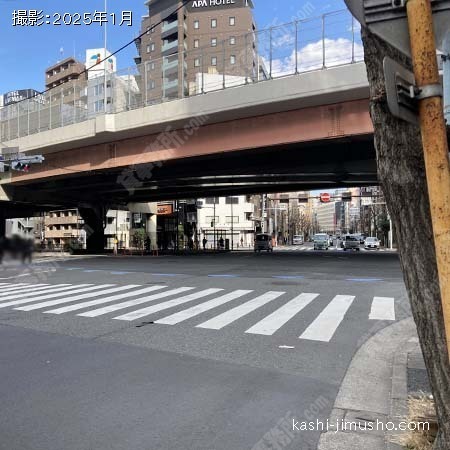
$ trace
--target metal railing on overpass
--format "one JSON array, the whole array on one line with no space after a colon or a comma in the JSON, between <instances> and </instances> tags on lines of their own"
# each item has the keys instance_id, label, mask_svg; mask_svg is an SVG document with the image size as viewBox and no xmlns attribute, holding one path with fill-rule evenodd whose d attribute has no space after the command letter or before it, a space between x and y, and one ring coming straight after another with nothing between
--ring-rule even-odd
<instances>
[{"instance_id":1,"label":"metal railing on overpass","mask_svg":"<svg viewBox=\"0 0 450 450\"><path fill-rule=\"evenodd\" d=\"M186 44L181 38L173 53L158 59L151 59L151 48L142 48L143 59L149 60L132 67L112 73L92 69L87 80L74 80L56 87L42 95L9 105L0 110L0 142L9 142L18 138L82 122L104 114L113 114L174 100L293 75L363 61L363 51L358 24L346 9L320 16L275 26L259 31L236 35L229 34L225 40L220 41L212 39L207 46L186 51Z\"/></svg>"}]
</instances>

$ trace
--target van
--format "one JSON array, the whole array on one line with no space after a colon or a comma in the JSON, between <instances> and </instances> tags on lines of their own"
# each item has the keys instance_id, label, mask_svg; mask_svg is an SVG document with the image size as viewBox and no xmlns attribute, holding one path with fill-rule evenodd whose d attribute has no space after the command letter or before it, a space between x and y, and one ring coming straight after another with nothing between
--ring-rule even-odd
<instances>
[{"instance_id":1,"label":"van","mask_svg":"<svg viewBox=\"0 0 450 450\"><path fill-rule=\"evenodd\" d=\"M265 251L269 252L269 251L273 252L272 238L270 234L262 233L256 235L255 240L254 247L254 251L257 252Z\"/></svg>"},{"instance_id":2,"label":"van","mask_svg":"<svg viewBox=\"0 0 450 450\"><path fill-rule=\"evenodd\" d=\"M293 238L293 245L302 245L304 242L303 236L301 235L294 235Z\"/></svg>"}]
</instances>

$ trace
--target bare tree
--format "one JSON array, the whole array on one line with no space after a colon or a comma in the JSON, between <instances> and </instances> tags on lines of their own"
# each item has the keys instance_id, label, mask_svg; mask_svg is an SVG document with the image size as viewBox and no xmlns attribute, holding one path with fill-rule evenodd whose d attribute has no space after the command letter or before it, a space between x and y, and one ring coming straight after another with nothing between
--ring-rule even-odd
<instances>
[{"instance_id":1,"label":"bare tree","mask_svg":"<svg viewBox=\"0 0 450 450\"><path fill-rule=\"evenodd\" d=\"M410 67L410 62L391 47L364 28L362 32L370 90L370 110L375 132L375 143L379 176L393 222L398 244L399 254L411 306L425 360L436 405L437 414L440 426L434 449L439 450L450 449L450 367L447 350L433 237L429 202L425 174L425 166L420 131L418 127L397 119L391 115L387 108L383 67L383 57L387 55Z\"/></svg>"}]
</instances>

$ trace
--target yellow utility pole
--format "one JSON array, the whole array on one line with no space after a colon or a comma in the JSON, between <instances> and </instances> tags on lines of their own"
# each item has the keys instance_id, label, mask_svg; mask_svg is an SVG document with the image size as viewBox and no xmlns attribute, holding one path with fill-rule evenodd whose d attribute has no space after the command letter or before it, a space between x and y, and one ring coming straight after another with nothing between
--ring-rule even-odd
<instances>
[{"instance_id":1,"label":"yellow utility pole","mask_svg":"<svg viewBox=\"0 0 450 450\"><path fill-rule=\"evenodd\" d=\"M428 188L436 253L441 297L444 319L448 353L450 359L450 167L446 129L444 117L442 94L438 93L441 88L436 53L436 45L433 24L433 18L430 0L408 0L406 4L411 45L412 60L417 87L422 91L419 97L419 113Z\"/></svg>"}]
</instances>

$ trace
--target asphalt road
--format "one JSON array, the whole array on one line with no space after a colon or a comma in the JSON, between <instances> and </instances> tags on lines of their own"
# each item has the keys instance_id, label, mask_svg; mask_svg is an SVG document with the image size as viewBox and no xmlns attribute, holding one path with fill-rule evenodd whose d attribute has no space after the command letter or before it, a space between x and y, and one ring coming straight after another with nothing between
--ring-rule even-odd
<instances>
[{"instance_id":1,"label":"asphalt road","mask_svg":"<svg viewBox=\"0 0 450 450\"><path fill-rule=\"evenodd\" d=\"M0 311L0 399L2 406L0 426L0 450L157 450L162 449L229 450L279 448L308 450L316 448L320 431L292 431L292 421L324 421L328 418L341 382L356 350L379 329L410 315L398 259L395 254L375 252L310 251L306 250L279 251L272 254L245 252L215 255L144 257L100 257L38 262L30 266L6 266L0 271Z\"/></svg>"}]
</instances>

